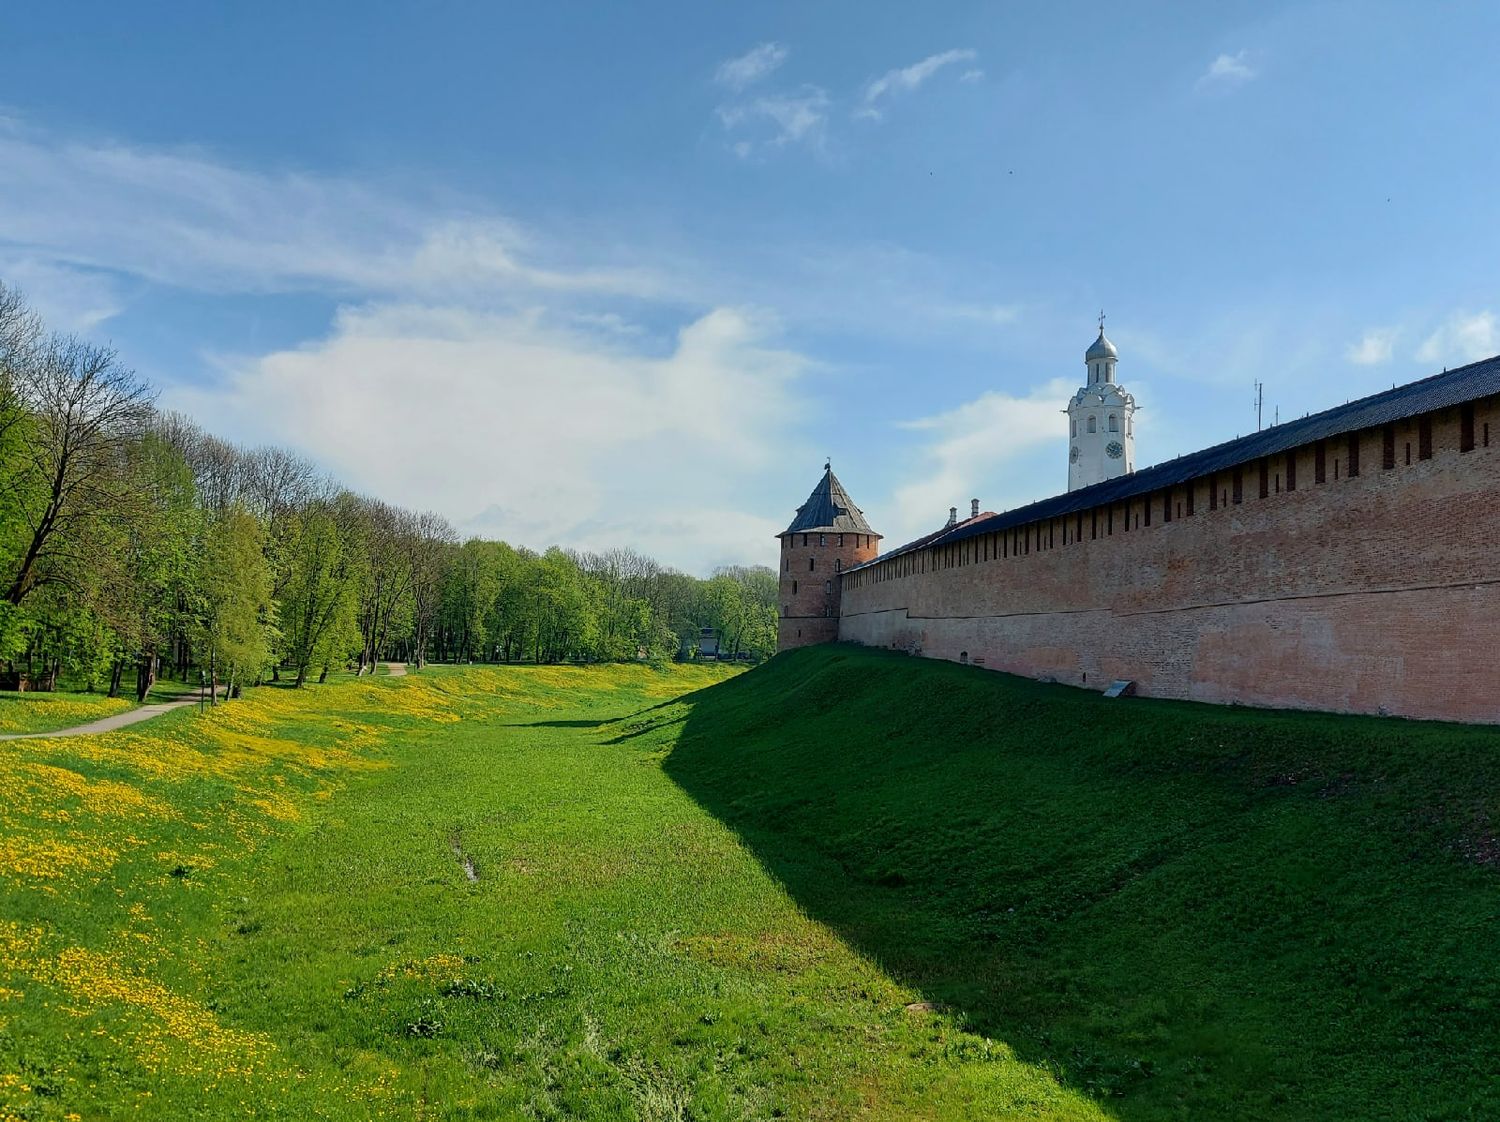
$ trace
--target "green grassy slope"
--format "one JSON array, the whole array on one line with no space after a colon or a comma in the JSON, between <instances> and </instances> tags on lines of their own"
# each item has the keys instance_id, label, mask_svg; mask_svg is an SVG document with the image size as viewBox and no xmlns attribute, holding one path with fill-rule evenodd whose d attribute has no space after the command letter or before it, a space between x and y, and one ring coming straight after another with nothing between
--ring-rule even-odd
<instances>
[{"instance_id":1,"label":"green grassy slope","mask_svg":"<svg viewBox=\"0 0 1500 1122\"><path fill-rule=\"evenodd\" d=\"M1124 1120L1500 1118L1500 730L1101 697L957 666L835 646L781 655L765 667L634 720L631 742L666 749L665 772L740 837L808 913L973 1030L1056 1072Z\"/></svg>"},{"instance_id":2,"label":"green grassy slope","mask_svg":"<svg viewBox=\"0 0 1500 1122\"><path fill-rule=\"evenodd\" d=\"M107 736L7 742L0 750L0 1119L410 1119L934 1119L1020 1117L1096 1122L1109 1115L1047 1068L956 1024L953 1014L906 1010L919 997L807 916L734 835L662 772L662 754L693 708L677 698L715 698L724 668L678 668L666 673L628 667L445 670L297 690L262 688L203 716L189 709ZM644 718L652 735L631 735Z\"/></svg>"}]
</instances>

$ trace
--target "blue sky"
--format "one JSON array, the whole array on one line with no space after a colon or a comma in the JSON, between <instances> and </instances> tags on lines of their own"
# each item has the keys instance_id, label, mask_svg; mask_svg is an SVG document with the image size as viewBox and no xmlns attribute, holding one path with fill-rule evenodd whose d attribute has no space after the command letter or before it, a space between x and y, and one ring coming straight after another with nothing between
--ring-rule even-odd
<instances>
[{"instance_id":1,"label":"blue sky","mask_svg":"<svg viewBox=\"0 0 1500 1122\"><path fill-rule=\"evenodd\" d=\"M950 505L1005 509L1065 486L1065 405L1102 306L1121 355L1119 377L1138 397L1137 457L1142 466L1253 429L1253 381L1265 382L1267 409L1295 416L1500 350L1500 148L1498 144L1500 7L1492 4L785 5L197 4L13 5L0 15L0 277L21 286L56 326L108 340L163 389L162 401L227 437L297 446L356 488L448 515L461 529L533 545L632 545L699 573L721 563L774 561L774 535L815 482L824 454L891 545L941 523Z\"/></svg>"}]
</instances>

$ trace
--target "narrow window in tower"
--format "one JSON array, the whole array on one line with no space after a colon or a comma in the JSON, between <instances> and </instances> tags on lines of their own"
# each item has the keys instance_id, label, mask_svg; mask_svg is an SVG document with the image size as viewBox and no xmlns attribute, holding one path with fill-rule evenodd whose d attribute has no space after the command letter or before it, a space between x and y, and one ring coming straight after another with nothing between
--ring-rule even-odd
<instances>
[{"instance_id":1,"label":"narrow window in tower","mask_svg":"<svg viewBox=\"0 0 1500 1122\"><path fill-rule=\"evenodd\" d=\"M1096 424L1096 418L1092 415L1087 418L1087 433L1094 433L1097 431Z\"/></svg>"},{"instance_id":2,"label":"narrow window in tower","mask_svg":"<svg viewBox=\"0 0 1500 1122\"><path fill-rule=\"evenodd\" d=\"M836 573L842 571L842 559L838 558L835 558L834 565L834 570Z\"/></svg>"},{"instance_id":3,"label":"narrow window in tower","mask_svg":"<svg viewBox=\"0 0 1500 1122\"><path fill-rule=\"evenodd\" d=\"M1186 513L1189 517L1193 516L1195 512L1194 508L1196 487L1196 483L1190 483L1186 492Z\"/></svg>"},{"instance_id":4,"label":"narrow window in tower","mask_svg":"<svg viewBox=\"0 0 1500 1122\"><path fill-rule=\"evenodd\" d=\"M798 593L798 581L795 579L793 579L792 584L792 591L794 596Z\"/></svg>"},{"instance_id":5,"label":"narrow window in tower","mask_svg":"<svg viewBox=\"0 0 1500 1122\"><path fill-rule=\"evenodd\" d=\"M806 547L808 543L808 536L805 532L802 536L802 546Z\"/></svg>"},{"instance_id":6,"label":"narrow window in tower","mask_svg":"<svg viewBox=\"0 0 1500 1122\"><path fill-rule=\"evenodd\" d=\"M1232 489L1233 503L1237 505L1243 502L1243 472L1241 468L1235 468L1232 474Z\"/></svg>"},{"instance_id":7,"label":"narrow window in tower","mask_svg":"<svg viewBox=\"0 0 1500 1122\"><path fill-rule=\"evenodd\" d=\"M1269 465L1267 459L1262 458L1259 463L1259 497L1262 499L1268 498L1270 492L1269 483Z\"/></svg>"},{"instance_id":8,"label":"narrow window in tower","mask_svg":"<svg viewBox=\"0 0 1500 1122\"><path fill-rule=\"evenodd\" d=\"M837 537L837 547L843 547L844 543L844 535L840 533Z\"/></svg>"},{"instance_id":9,"label":"narrow window in tower","mask_svg":"<svg viewBox=\"0 0 1500 1122\"><path fill-rule=\"evenodd\" d=\"M815 571L815 558L809 558L809 571Z\"/></svg>"},{"instance_id":10,"label":"narrow window in tower","mask_svg":"<svg viewBox=\"0 0 1500 1122\"><path fill-rule=\"evenodd\" d=\"M831 581L825 581L825 595L831 593Z\"/></svg>"},{"instance_id":11,"label":"narrow window in tower","mask_svg":"<svg viewBox=\"0 0 1500 1122\"><path fill-rule=\"evenodd\" d=\"M1333 477L1336 482L1340 477L1340 463L1337 457L1335 457L1333 463L1334 468Z\"/></svg>"},{"instance_id":12,"label":"narrow window in tower","mask_svg":"<svg viewBox=\"0 0 1500 1122\"><path fill-rule=\"evenodd\" d=\"M1418 458L1422 460L1432 459L1433 453L1432 421L1430 415L1419 418L1418 423Z\"/></svg>"},{"instance_id":13,"label":"narrow window in tower","mask_svg":"<svg viewBox=\"0 0 1500 1122\"><path fill-rule=\"evenodd\" d=\"M1382 469L1391 471L1396 465L1396 453L1395 449L1396 443L1394 425L1388 424L1382 427ZM1410 462L1408 445L1407 463Z\"/></svg>"},{"instance_id":14,"label":"narrow window in tower","mask_svg":"<svg viewBox=\"0 0 1500 1122\"><path fill-rule=\"evenodd\" d=\"M1326 482L1326 447L1324 442L1320 440L1316 443L1314 453L1314 475L1316 484L1322 484Z\"/></svg>"},{"instance_id":15,"label":"narrow window in tower","mask_svg":"<svg viewBox=\"0 0 1500 1122\"><path fill-rule=\"evenodd\" d=\"M1142 510L1144 517L1144 525L1148 527L1151 525L1151 512L1152 506L1150 496L1148 493L1143 499Z\"/></svg>"},{"instance_id":16,"label":"narrow window in tower","mask_svg":"<svg viewBox=\"0 0 1500 1122\"><path fill-rule=\"evenodd\" d=\"M1296 451L1287 452L1285 469L1286 473L1286 488L1288 492L1296 491L1296 470L1297 460Z\"/></svg>"},{"instance_id":17,"label":"narrow window in tower","mask_svg":"<svg viewBox=\"0 0 1500 1122\"><path fill-rule=\"evenodd\" d=\"M1112 413L1108 415L1107 424L1108 432L1119 432L1118 419L1116 414Z\"/></svg>"},{"instance_id":18,"label":"narrow window in tower","mask_svg":"<svg viewBox=\"0 0 1500 1122\"><path fill-rule=\"evenodd\" d=\"M819 534L819 547L826 547L826 534Z\"/></svg>"},{"instance_id":19,"label":"narrow window in tower","mask_svg":"<svg viewBox=\"0 0 1500 1122\"><path fill-rule=\"evenodd\" d=\"M1358 433L1349 433L1347 444L1347 474L1349 478L1357 477L1360 473L1360 438Z\"/></svg>"},{"instance_id":20,"label":"narrow window in tower","mask_svg":"<svg viewBox=\"0 0 1500 1122\"><path fill-rule=\"evenodd\" d=\"M1475 413L1473 404L1460 405L1460 452L1468 452L1473 450L1475 446Z\"/></svg>"},{"instance_id":21,"label":"narrow window in tower","mask_svg":"<svg viewBox=\"0 0 1500 1122\"><path fill-rule=\"evenodd\" d=\"M1217 511L1219 504L1219 491L1216 480L1210 475L1208 482L1208 489L1210 505L1210 511Z\"/></svg>"}]
</instances>

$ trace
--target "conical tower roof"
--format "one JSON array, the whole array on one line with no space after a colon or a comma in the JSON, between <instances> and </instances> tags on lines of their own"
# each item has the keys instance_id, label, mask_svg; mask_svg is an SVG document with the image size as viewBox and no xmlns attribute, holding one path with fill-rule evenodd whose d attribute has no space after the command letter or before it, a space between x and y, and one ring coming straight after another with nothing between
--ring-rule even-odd
<instances>
[{"instance_id":1,"label":"conical tower roof","mask_svg":"<svg viewBox=\"0 0 1500 1122\"><path fill-rule=\"evenodd\" d=\"M791 523L783 533L829 532L866 534L879 537L871 528L858 508L854 506L843 486L828 465L823 476L805 503L800 507Z\"/></svg>"}]
</instances>

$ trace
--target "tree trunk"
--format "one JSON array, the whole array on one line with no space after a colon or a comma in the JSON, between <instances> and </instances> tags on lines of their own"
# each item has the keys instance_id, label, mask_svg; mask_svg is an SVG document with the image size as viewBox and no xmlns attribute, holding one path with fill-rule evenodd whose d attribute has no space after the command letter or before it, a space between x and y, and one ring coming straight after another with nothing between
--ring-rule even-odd
<instances>
[{"instance_id":1,"label":"tree trunk","mask_svg":"<svg viewBox=\"0 0 1500 1122\"><path fill-rule=\"evenodd\" d=\"M119 697L123 672L124 659L115 658L112 668L109 687L107 697L112 698Z\"/></svg>"},{"instance_id":2,"label":"tree trunk","mask_svg":"<svg viewBox=\"0 0 1500 1122\"><path fill-rule=\"evenodd\" d=\"M210 651L209 680L210 689L209 698L210 706L216 706L217 702L217 678L216 653L211 647Z\"/></svg>"},{"instance_id":3,"label":"tree trunk","mask_svg":"<svg viewBox=\"0 0 1500 1122\"><path fill-rule=\"evenodd\" d=\"M144 704L151 688L156 680L156 664L155 651L151 650L144 653L137 667L137 702Z\"/></svg>"},{"instance_id":4,"label":"tree trunk","mask_svg":"<svg viewBox=\"0 0 1500 1122\"><path fill-rule=\"evenodd\" d=\"M329 672L329 663L324 663L322 667L320 675L317 683L322 684L326 683Z\"/></svg>"}]
</instances>

